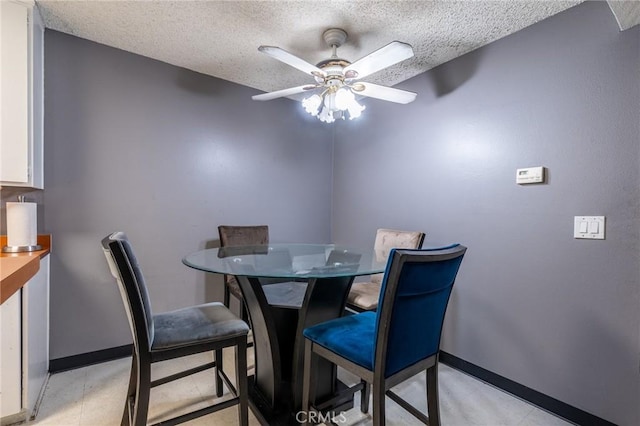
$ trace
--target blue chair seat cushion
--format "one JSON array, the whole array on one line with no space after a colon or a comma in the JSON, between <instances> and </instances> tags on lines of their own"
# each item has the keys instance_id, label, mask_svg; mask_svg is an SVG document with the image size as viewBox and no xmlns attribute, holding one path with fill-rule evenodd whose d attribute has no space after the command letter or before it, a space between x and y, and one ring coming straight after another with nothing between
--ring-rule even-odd
<instances>
[{"instance_id":1,"label":"blue chair seat cushion","mask_svg":"<svg viewBox=\"0 0 640 426\"><path fill-rule=\"evenodd\" d=\"M373 372L374 360L374 346L376 327L376 312L365 312L357 314L343 317L325 322L319 324L305 329L303 333L306 338L347 359Z\"/></svg>"},{"instance_id":2,"label":"blue chair seat cushion","mask_svg":"<svg viewBox=\"0 0 640 426\"><path fill-rule=\"evenodd\" d=\"M154 351L210 342L246 335L249 330L248 325L237 317L221 303L214 302L159 314L153 315L154 337L151 349Z\"/></svg>"}]
</instances>

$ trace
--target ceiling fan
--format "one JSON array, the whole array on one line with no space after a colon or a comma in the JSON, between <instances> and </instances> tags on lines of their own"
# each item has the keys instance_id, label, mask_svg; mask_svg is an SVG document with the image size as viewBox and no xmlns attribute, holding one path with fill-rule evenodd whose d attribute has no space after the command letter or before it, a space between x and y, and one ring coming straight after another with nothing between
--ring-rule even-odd
<instances>
[{"instance_id":1,"label":"ceiling fan","mask_svg":"<svg viewBox=\"0 0 640 426\"><path fill-rule=\"evenodd\" d=\"M307 112L325 122L330 123L339 118L345 119L347 111L350 119L358 118L366 107L356 101L356 95L404 104L412 102L416 97L416 93L365 82L359 80L376 72L414 56L411 45L398 41L394 41L362 58L352 63L337 56L337 48L344 44L347 38L347 33L341 29L334 28L326 30L323 34L323 38L332 51L331 57L314 65L280 48L271 46L260 46L258 50L272 57L312 76L315 80L315 84L309 84L252 96L253 100L265 101L306 92L313 93L302 100L302 104Z\"/></svg>"}]
</instances>

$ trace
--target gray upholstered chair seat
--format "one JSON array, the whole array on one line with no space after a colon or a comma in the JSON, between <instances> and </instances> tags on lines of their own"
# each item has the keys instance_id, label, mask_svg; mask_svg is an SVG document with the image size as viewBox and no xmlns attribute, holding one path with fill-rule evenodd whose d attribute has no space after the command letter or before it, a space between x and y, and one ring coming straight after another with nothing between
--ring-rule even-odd
<instances>
[{"instance_id":1,"label":"gray upholstered chair seat","mask_svg":"<svg viewBox=\"0 0 640 426\"><path fill-rule=\"evenodd\" d=\"M153 315L154 327L154 337L151 350L159 350L194 344L201 344L207 342L239 336L247 335L249 329L248 325L230 312L222 303L216 302Z\"/></svg>"},{"instance_id":2,"label":"gray upholstered chair seat","mask_svg":"<svg viewBox=\"0 0 640 426\"><path fill-rule=\"evenodd\" d=\"M306 282L299 282L282 282L269 284L262 287L266 299L270 306L285 308L294 308L298 309L302 306L306 292L308 283Z\"/></svg>"},{"instance_id":3,"label":"gray upholstered chair seat","mask_svg":"<svg viewBox=\"0 0 640 426\"><path fill-rule=\"evenodd\" d=\"M377 282L360 282L353 284L348 295L348 299L347 303L350 305L354 305L365 311L376 310L378 303L381 283Z\"/></svg>"}]
</instances>

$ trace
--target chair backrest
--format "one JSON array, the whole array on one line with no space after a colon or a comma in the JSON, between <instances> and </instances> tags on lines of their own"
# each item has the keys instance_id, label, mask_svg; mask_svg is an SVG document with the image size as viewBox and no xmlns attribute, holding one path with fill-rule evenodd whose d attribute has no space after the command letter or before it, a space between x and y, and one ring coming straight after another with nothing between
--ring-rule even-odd
<instances>
[{"instance_id":1,"label":"chair backrest","mask_svg":"<svg viewBox=\"0 0 640 426\"><path fill-rule=\"evenodd\" d=\"M382 284L376 322L375 367L383 370L386 378L410 365L437 353L439 349L442 328L445 314L452 288L467 247L456 244L451 246L437 249L413 250L393 249L390 254Z\"/></svg>"},{"instance_id":2,"label":"chair backrest","mask_svg":"<svg viewBox=\"0 0 640 426\"><path fill-rule=\"evenodd\" d=\"M218 230L221 247L225 247L257 245L269 245L269 229L267 225L243 226L234 226L223 225L218 226ZM228 282L232 280L233 276L225 276L225 280Z\"/></svg>"},{"instance_id":3,"label":"chair backrest","mask_svg":"<svg viewBox=\"0 0 640 426\"><path fill-rule=\"evenodd\" d=\"M111 273L117 281L120 292L130 324L136 350L140 352L148 352L152 346L154 335L153 315L145 282L141 269L126 235L122 232L114 232L103 239L102 244L105 256Z\"/></svg>"},{"instance_id":4,"label":"chair backrest","mask_svg":"<svg viewBox=\"0 0 640 426\"><path fill-rule=\"evenodd\" d=\"M252 245L265 245L269 244L269 229L267 225L247 226L234 226L220 225L218 229L221 247Z\"/></svg>"},{"instance_id":5,"label":"chair backrest","mask_svg":"<svg viewBox=\"0 0 640 426\"><path fill-rule=\"evenodd\" d=\"M425 233L416 231L407 231L387 229L381 229L377 229L374 247L377 262L384 262L388 259L391 249L395 248L418 249L422 246L425 237ZM371 276L370 281L378 284L382 282L384 274L376 274Z\"/></svg>"}]
</instances>

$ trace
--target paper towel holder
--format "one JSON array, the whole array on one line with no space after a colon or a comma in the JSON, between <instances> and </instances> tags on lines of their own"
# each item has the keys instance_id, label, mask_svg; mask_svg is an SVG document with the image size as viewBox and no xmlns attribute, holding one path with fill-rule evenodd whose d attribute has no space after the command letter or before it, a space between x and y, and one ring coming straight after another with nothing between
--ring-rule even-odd
<instances>
[{"instance_id":1,"label":"paper towel holder","mask_svg":"<svg viewBox=\"0 0 640 426\"><path fill-rule=\"evenodd\" d=\"M42 250L42 246L38 244L33 245L13 246L4 246L1 252L8 253L30 252L35 251ZM25 202L25 197L22 195L18 197L18 202Z\"/></svg>"}]
</instances>

